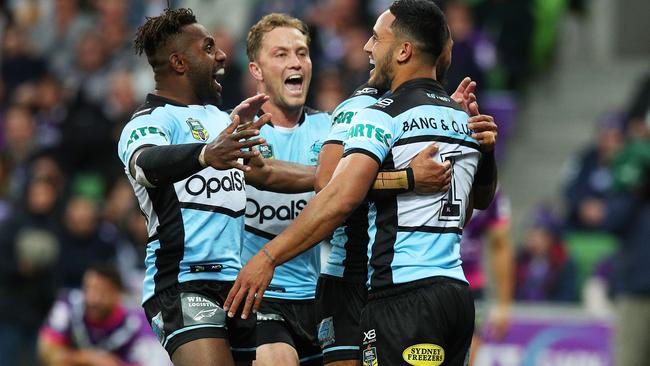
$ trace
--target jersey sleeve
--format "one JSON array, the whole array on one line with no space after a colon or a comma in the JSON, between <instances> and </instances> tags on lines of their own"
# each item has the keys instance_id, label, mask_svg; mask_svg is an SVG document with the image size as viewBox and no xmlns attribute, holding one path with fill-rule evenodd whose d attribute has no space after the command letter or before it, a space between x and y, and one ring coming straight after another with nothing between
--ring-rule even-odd
<instances>
[{"instance_id":1,"label":"jersey sleeve","mask_svg":"<svg viewBox=\"0 0 650 366\"><path fill-rule=\"evenodd\" d=\"M324 144L342 144L345 139L353 117L361 109L376 103L377 99L376 97L367 95L360 95L358 96L354 96L341 103L334 111L331 116L331 127L330 132L325 140Z\"/></svg>"},{"instance_id":2,"label":"jersey sleeve","mask_svg":"<svg viewBox=\"0 0 650 366\"><path fill-rule=\"evenodd\" d=\"M46 339L50 342L61 345L67 345L69 342L69 337L71 325L71 313L69 305L63 300L59 299L55 303L50 312L45 322L41 328L39 336Z\"/></svg>"},{"instance_id":3,"label":"jersey sleeve","mask_svg":"<svg viewBox=\"0 0 650 366\"><path fill-rule=\"evenodd\" d=\"M398 131L394 131L394 125L390 116L382 112L372 109L361 109L353 117L347 132L346 139L344 142L344 157L354 153L361 153L369 156L375 160L381 165L396 140Z\"/></svg>"},{"instance_id":4,"label":"jersey sleeve","mask_svg":"<svg viewBox=\"0 0 650 366\"><path fill-rule=\"evenodd\" d=\"M173 131L173 120L164 118L161 114L151 115L139 116L132 120L126 125L122 131L118 145L118 152L120 160L127 167L133 153L142 146L147 145L170 145Z\"/></svg>"}]
</instances>

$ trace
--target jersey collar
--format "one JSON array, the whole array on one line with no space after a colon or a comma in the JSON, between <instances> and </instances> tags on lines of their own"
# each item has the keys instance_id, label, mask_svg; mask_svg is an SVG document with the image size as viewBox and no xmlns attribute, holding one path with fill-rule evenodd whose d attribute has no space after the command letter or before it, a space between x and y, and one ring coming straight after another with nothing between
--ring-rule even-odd
<instances>
[{"instance_id":1,"label":"jersey collar","mask_svg":"<svg viewBox=\"0 0 650 366\"><path fill-rule=\"evenodd\" d=\"M157 95L149 93L146 97L146 102L150 104L157 105L163 105L168 104L176 106L184 107L188 107L188 105L179 102L174 100Z\"/></svg>"},{"instance_id":2,"label":"jersey collar","mask_svg":"<svg viewBox=\"0 0 650 366\"><path fill-rule=\"evenodd\" d=\"M444 88L442 86L437 80L430 78L415 78L407 81L403 83L397 88L393 94L395 94L400 91L411 89L418 89L420 88L430 90L444 95L448 95Z\"/></svg>"}]
</instances>

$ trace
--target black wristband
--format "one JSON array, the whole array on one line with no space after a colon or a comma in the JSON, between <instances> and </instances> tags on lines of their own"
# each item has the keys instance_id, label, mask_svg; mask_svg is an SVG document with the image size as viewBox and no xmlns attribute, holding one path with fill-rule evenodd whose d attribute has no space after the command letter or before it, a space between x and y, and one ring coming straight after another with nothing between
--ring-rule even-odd
<instances>
[{"instance_id":1,"label":"black wristband","mask_svg":"<svg viewBox=\"0 0 650 366\"><path fill-rule=\"evenodd\" d=\"M475 179L475 183L478 185L485 186L493 184L496 178L497 170L495 155L493 151L489 152L483 153L479 162Z\"/></svg>"},{"instance_id":2,"label":"black wristband","mask_svg":"<svg viewBox=\"0 0 650 366\"><path fill-rule=\"evenodd\" d=\"M412 192L415 188L415 181L413 169L411 167L407 167L405 170L407 175L408 185L407 190L408 192Z\"/></svg>"},{"instance_id":3,"label":"black wristband","mask_svg":"<svg viewBox=\"0 0 650 366\"><path fill-rule=\"evenodd\" d=\"M194 143L190 144L184 144L157 146L147 147L137 158L136 165L143 171L147 181L154 185L174 183L188 177L204 168L199 161L199 156L205 144L199 143Z\"/></svg>"}]
</instances>

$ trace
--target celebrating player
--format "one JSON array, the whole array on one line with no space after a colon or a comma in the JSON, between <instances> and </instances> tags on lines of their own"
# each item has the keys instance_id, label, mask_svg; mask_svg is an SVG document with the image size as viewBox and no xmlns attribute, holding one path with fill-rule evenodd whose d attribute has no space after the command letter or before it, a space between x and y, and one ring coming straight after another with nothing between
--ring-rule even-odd
<instances>
[{"instance_id":1,"label":"celebrating player","mask_svg":"<svg viewBox=\"0 0 650 366\"><path fill-rule=\"evenodd\" d=\"M460 266L459 245L473 183L486 189L493 189L495 171L489 154L483 158L487 163L482 165L481 179L474 180L481 154L478 140L491 138L489 133L474 135L467 125L468 118L459 105L452 101L432 75L436 75L436 67L449 67L451 44L444 16L434 3L423 0L396 1L377 21L372 37L364 47L377 66L369 82L370 86L391 88L392 95L353 116L345 146L345 153L332 180L307 206L297 220L253 257L241 272L226 301L231 313L245 299L244 314L259 306L259 295L264 292L275 266L298 254L328 234L363 200L379 167L404 167L416 153L435 140L440 146L435 158L452 163L453 179L448 192L427 196L404 194L392 199L374 201L370 208L369 280L370 296L362 316L364 345L363 358L365 363L397 364L425 354L447 364L462 364L466 358L473 327L473 302ZM445 298L439 303L435 298Z\"/></svg>"},{"instance_id":2,"label":"celebrating player","mask_svg":"<svg viewBox=\"0 0 650 366\"><path fill-rule=\"evenodd\" d=\"M149 236L143 294L143 306L153 328L175 365L234 365L233 358L248 364L255 355L255 320L227 319L221 305L241 266L240 255L246 198L245 182L265 188L290 192L312 190L314 168L257 158L260 152L245 149L265 142L258 136L260 127L270 120L270 115L264 115L248 129L236 132L240 119L244 122L251 120L268 97L262 94L248 99L236 108L231 121L228 115L210 104L220 98L221 88L216 79L223 71L226 55L216 47L214 40L189 9L166 10L160 16L149 18L138 30L134 44L138 54L145 53L154 73L156 88L123 129L118 147L118 153L146 218ZM242 164L241 159L251 159L248 166Z\"/></svg>"}]
</instances>

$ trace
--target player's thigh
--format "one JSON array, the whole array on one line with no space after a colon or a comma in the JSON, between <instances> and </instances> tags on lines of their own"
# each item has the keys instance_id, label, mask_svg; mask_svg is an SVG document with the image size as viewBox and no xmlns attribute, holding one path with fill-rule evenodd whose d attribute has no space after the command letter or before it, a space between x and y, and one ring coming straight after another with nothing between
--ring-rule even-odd
<instances>
[{"instance_id":1,"label":"player's thigh","mask_svg":"<svg viewBox=\"0 0 650 366\"><path fill-rule=\"evenodd\" d=\"M192 366L196 365L209 366L234 366L235 364L230 351L230 346L227 340L222 338L204 338L194 340L180 345L174 352L171 357L172 361L175 366Z\"/></svg>"},{"instance_id":2,"label":"player's thigh","mask_svg":"<svg viewBox=\"0 0 650 366\"><path fill-rule=\"evenodd\" d=\"M257 347L256 359L253 363L254 366L273 366L278 365L299 366L299 358L296 349L290 344L282 342L275 343L269 343L261 345Z\"/></svg>"},{"instance_id":3,"label":"player's thigh","mask_svg":"<svg viewBox=\"0 0 650 366\"><path fill-rule=\"evenodd\" d=\"M367 298L367 289L365 283L357 283L321 276L318 283L316 300L317 304L318 334L318 340L323 352L323 364L335 365L343 361L343 365L347 364L346 361L351 361L354 366L360 358L359 345L361 341L361 329L360 322L361 312Z\"/></svg>"}]
</instances>

